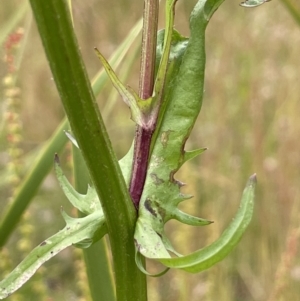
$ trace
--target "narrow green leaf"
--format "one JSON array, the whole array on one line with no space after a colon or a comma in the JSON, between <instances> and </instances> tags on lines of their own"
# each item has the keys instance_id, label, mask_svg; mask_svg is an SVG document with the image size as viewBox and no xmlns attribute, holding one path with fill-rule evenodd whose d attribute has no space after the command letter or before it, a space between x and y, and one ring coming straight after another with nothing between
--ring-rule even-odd
<instances>
[{"instance_id":1,"label":"narrow green leaf","mask_svg":"<svg viewBox=\"0 0 300 301\"><path fill-rule=\"evenodd\" d=\"M299 7L297 10L296 4L291 1L293 0L281 0L281 1L287 9L299 26L300 26L300 11Z\"/></svg>"},{"instance_id":2,"label":"narrow green leaf","mask_svg":"<svg viewBox=\"0 0 300 301\"><path fill-rule=\"evenodd\" d=\"M73 26L74 24L73 18L72 5L72 0L67 0L68 5L70 14L72 20Z\"/></svg>"},{"instance_id":3,"label":"narrow green leaf","mask_svg":"<svg viewBox=\"0 0 300 301\"><path fill-rule=\"evenodd\" d=\"M137 37L141 31L142 27L142 19L140 19L130 31L124 40L119 46L108 60L110 65L115 69L119 66L128 51ZM107 79L107 76L104 69L102 68L96 75L94 80L92 82L93 91L95 95L99 95Z\"/></svg>"},{"instance_id":4,"label":"narrow green leaf","mask_svg":"<svg viewBox=\"0 0 300 301\"><path fill-rule=\"evenodd\" d=\"M44 241L29 254L0 284L0 299L3 299L7 297L23 285L36 271L42 264L50 259L58 253L69 246L76 244L83 243L89 240L89 245L94 242L100 239L107 231L103 214L101 211L97 211L83 218L72 218L63 213L63 215L67 223L64 229Z\"/></svg>"},{"instance_id":5,"label":"narrow green leaf","mask_svg":"<svg viewBox=\"0 0 300 301\"><path fill-rule=\"evenodd\" d=\"M175 12L175 5L177 1L178 0L167 0L166 2L165 9L166 17L165 15L166 21L166 28L164 34L164 39L161 59L160 62L155 81L155 86L154 88L156 100L160 102L161 101L167 70L169 59L170 54L173 31Z\"/></svg>"},{"instance_id":6,"label":"narrow green leaf","mask_svg":"<svg viewBox=\"0 0 300 301\"><path fill-rule=\"evenodd\" d=\"M138 102L139 97L138 96L135 92L131 93L122 82L121 82L108 62L105 58L97 48L94 48L95 52L98 57L111 80L114 86L122 97L125 103L130 107Z\"/></svg>"},{"instance_id":7,"label":"narrow green leaf","mask_svg":"<svg viewBox=\"0 0 300 301\"><path fill-rule=\"evenodd\" d=\"M65 118L51 138L47 141L31 166L30 170L23 180L21 185L16 192L16 196L10 206L4 209L3 210L3 217L0 223L0 247L4 245L18 222L22 214L35 194L42 181L53 165L53 154L61 151L67 142L67 138L63 131L63 130L68 128L68 123Z\"/></svg>"},{"instance_id":8,"label":"narrow green leaf","mask_svg":"<svg viewBox=\"0 0 300 301\"><path fill-rule=\"evenodd\" d=\"M106 71L112 82L114 86L119 93L123 100L129 107L131 111L131 115L132 120L136 122L138 125L143 126L143 115L141 110L139 106L140 103L144 103L146 101L142 101L134 90L129 87L126 87L119 79L107 61L97 48L95 48L96 53L98 57ZM145 114L146 112L148 110L145 110Z\"/></svg>"},{"instance_id":9,"label":"narrow green leaf","mask_svg":"<svg viewBox=\"0 0 300 301\"><path fill-rule=\"evenodd\" d=\"M179 210L178 210L174 212L173 220L174 219L175 219L185 224L193 226L204 226L213 223L213 221L211 221L193 216L190 215L183 212Z\"/></svg>"}]
</instances>

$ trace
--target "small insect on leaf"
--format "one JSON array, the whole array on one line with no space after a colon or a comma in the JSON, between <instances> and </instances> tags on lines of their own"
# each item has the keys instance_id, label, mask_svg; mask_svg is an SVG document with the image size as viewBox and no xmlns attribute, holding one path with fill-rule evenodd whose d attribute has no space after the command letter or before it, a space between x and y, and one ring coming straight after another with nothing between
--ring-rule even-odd
<instances>
[{"instance_id":1,"label":"small insect on leaf","mask_svg":"<svg viewBox=\"0 0 300 301\"><path fill-rule=\"evenodd\" d=\"M247 0L245 1L241 3L240 2L240 6L247 7L247 8L251 8L259 6L267 2L269 2L272 0Z\"/></svg>"}]
</instances>

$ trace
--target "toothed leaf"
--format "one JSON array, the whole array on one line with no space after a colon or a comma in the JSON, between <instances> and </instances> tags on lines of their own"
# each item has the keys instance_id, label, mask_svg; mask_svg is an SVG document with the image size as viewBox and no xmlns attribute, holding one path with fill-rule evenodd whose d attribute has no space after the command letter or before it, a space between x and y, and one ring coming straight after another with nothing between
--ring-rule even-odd
<instances>
[{"instance_id":1,"label":"toothed leaf","mask_svg":"<svg viewBox=\"0 0 300 301\"><path fill-rule=\"evenodd\" d=\"M171 268L177 268L182 269L188 272L195 273L205 270L222 260L227 256L238 243L248 226L252 218L254 205L254 194L256 182L256 176L254 175L249 179L245 189L244 190L239 210L237 212L235 217L219 238L212 244L189 255L176 258L171 258L159 259L163 264Z\"/></svg>"},{"instance_id":2,"label":"toothed leaf","mask_svg":"<svg viewBox=\"0 0 300 301\"><path fill-rule=\"evenodd\" d=\"M164 224L169 220L174 218L189 224L196 224L196 218L191 217L177 209L177 204L183 200L180 190L182 184L173 177L184 162L189 159L189 155L184 150L185 143L190 133L201 108L203 89L205 58L204 34L207 22L203 16L195 16L190 20L196 24L189 40L183 37L177 32L173 30L168 70L167 74L164 98L157 128L153 140L153 151L150 160L145 184L139 207L139 216L136 227L135 236L136 245L141 254L149 258L163 258L167 253L170 258L168 250L171 245L166 246L162 238L165 237ZM160 35L157 50L159 57L162 50L166 48L161 45L163 40ZM208 224L211 222L198 218L197 224ZM191 153L190 159L200 153Z\"/></svg>"},{"instance_id":3,"label":"toothed leaf","mask_svg":"<svg viewBox=\"0 0 300 301\"><path fill-rule=\"evenodd\" d=\"M191 151L186 151L184 152L183 163L184 163L196 157L201 154L208 149L206 148L200 148L202 149L198 149Z\"/></svg>"},{"instance_id":4,"label":"toothed leaf","mask_svg":"<svg viewBox=\"0 0 300 301\"><path fill-rule=\"evenodd\" d=\"M97 194L94 188L88 185L88 190L86 195L81 194L77 192L69 182L67 178L65 177L59 164L59 160L56 154L55 161L55 171L60 185L71 204L83 213L88 215L96 211L102 211L101 205Z\"/></svg>"},{"instance_id":5,"label":"toothed leaf","mask_svg":"<svg viewBox=\"0 0 300 301\"><path fill-rule=\"evenodd\" d=\"M139 215L135 232L135 243L138 252L148 258L155 258L170 268L179 268L191 272L201 271L211 266L224 258L234 247L240 239L251 219L253 210L254 180L250 179L243 195L241 206L234 220L215 243L188 256L182 256L175 251L168 240L164 232L164 224L171 219L175 219L189 225L197 226L210 224L210 221L186 214L178 209L177 205L188 197L181 194L180 189L183 184L174 178L175 174L184 163L202 153L206 148L188 152L183 149L202 106L205 60L205 32L209 19L224 0L213 0L203 1L199 0L191 15L190 21L191 33L189 40L180 36L179 32L173 31L167 72L162 104L156 130L152 139L152 150L145 184L139 207ZM165 56L160 53L168 48L161 43L167 43L170 32L164 40L161 32L158 36L158 44L157 49L158 59ZM172 258L169 251L175 254L179 258ZM141 270L145 272L143 266Z\"/></svg>"},{"instance_id":6,"label":"toothed leaf","mask_svg":"<svg viewBox=\"0 0 300 301\"><path fill-rule=\"evenodd\" d=\"M83 218L71 218L66 213L62 212L64 218L66 222L66 226L60 231L43 242L30 252L30 253L5 279L0 282L0 299L3 299L7 297L19 288L32 277L38 268L44 263L66 248L72 245L78 244L81 246L87 246L87 240L91 246L91 244L99 240L107 231L104 216L102 212L99 210Z\"/></svg>"}]
</instances>

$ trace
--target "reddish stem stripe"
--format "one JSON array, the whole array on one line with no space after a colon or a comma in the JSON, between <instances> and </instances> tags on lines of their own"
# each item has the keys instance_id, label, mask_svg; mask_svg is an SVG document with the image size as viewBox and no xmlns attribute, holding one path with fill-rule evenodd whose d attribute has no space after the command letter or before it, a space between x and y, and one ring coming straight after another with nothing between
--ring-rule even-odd
<instances>
[{"instance_id":1,"label":"reddish stem stripe","mask_svg":"<svg viewBox=\"0 0 300 301\"><path fill-rule=\"evenodd\" d=\"M145 181L147 173L147 171L149 156L151 141L153 130L146 130L139 126L138 126L136 130L136 135L134 156L131 181L129 190L134 206L138 211L139 202L142 194Z\"/></svg>"},{"instance_id":2,"label":"reddish stem stripe","mask_svg":"<svg viewBox=\"0 0 300 301\"><path fill-rule=\"evenodd\" d=\"M141 99L146 99L152 96L153 91L156 51L157 30L159 7L159 0L145 0L144 5L144 17L142 47L142 52L140 74L140 78L139 95ZM142 194L147 172L148 163L152 136L154 129L144 129L138 125L136 129L133 163L129 190L134 206L138 211L139 202Z\"/></svg>"}]
</instances>

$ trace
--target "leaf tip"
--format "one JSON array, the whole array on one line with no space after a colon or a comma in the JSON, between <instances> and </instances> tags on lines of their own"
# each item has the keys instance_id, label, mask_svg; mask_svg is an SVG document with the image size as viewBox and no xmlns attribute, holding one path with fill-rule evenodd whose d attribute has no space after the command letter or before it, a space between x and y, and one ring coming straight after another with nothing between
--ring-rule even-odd
<instances>
[{"instance_id":1,"label":"leaf tip","mask_svg":"<svg viewBox=\"0 0 300 301\"><path fill-rule=\"evenodd\" d=\"M245 0L245 1L240 3L240 6L248 8L251 8L259 6L267 2L269 2L272 0Z\"/></svg>"},{"instance_id":2,"label":"leaf tip","mask_svg":"<svg viewBox=\"0 0 300 301\"><path fill-rule=\"evenodd\" d=\"M60 165L60 162L59 157L57 153L55 153L54 158L54 163L58 165Z\"/></svg>"},{"instance_id":3,"label":"leaf tip","mask_svg":"<svg viewBox=\"0 0 300 301\"><path fill-rule=\"evenodd\" d=\"M79 149L79 146L76 139L75 138L71 133L72 132L66 131L64 131L65 134L72 143Z\"/></svg>"},{"instance_id":4,"label":"leaf tip","mask_svg":"<svg viewBox=\"0 0 300 301\"><path fill-rule=\"evenodd\" d=\"M184 151L183 163L184 163L196 157L201 154L207 150L209 149L207 147L203 147L205 148L202 148L190 151Z\"/></svg>"},{"instance_id":5,"label":"leaf tip","mask_svg":"<svg viewBox=\"0 0 300 301\"><path fill-rule=\"evenodd\" d=\"M256 184L257 184L257 177L255 172L253 175L251 175L248 181L248 186L252 186Z\"/></svg>"}]
</instances>

